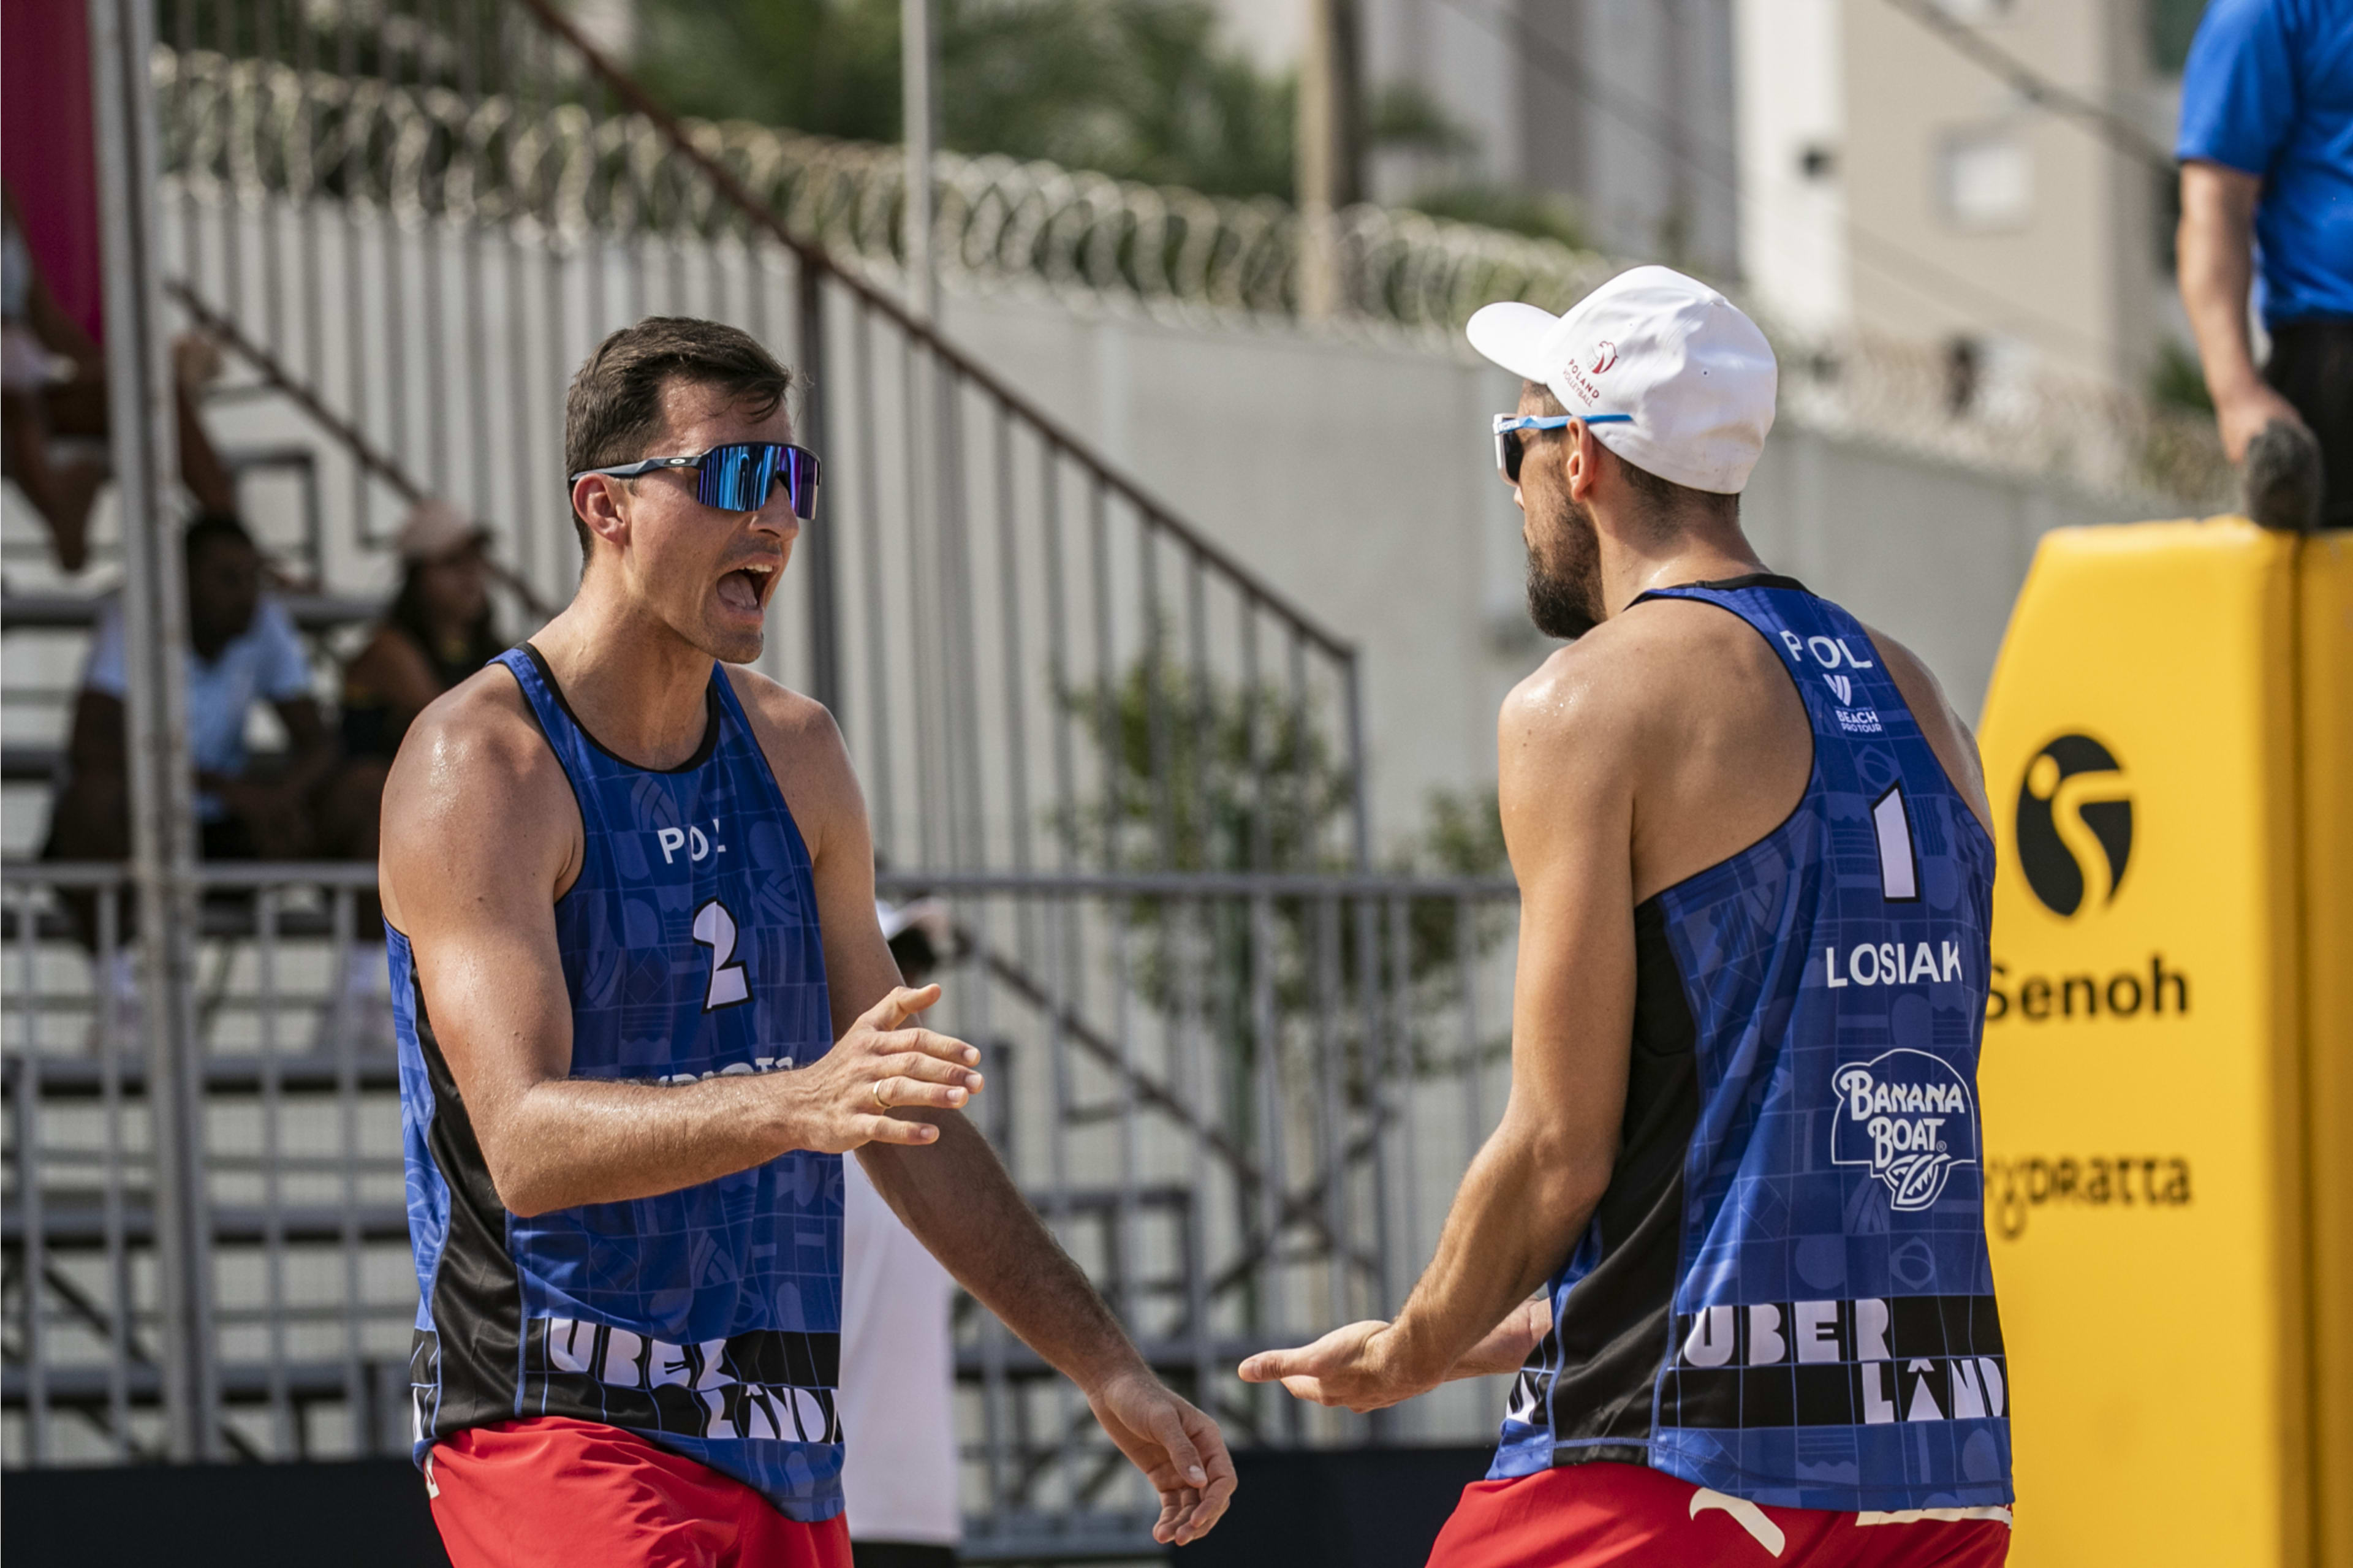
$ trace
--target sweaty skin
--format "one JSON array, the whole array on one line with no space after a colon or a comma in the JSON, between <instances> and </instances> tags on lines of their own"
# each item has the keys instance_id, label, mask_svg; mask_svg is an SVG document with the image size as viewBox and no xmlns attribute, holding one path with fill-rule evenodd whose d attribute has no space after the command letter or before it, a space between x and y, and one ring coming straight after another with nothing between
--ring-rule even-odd
<instances>
[{"instance_id":1,"label":"sweaty skin","mask_svg":"<svg viewBox=\"0 0 2353 1568\"><path fill-rule=\"evenodd\" d=\"M1236 1482L1216 1424L1160 1384L958 1108L984 1085L967 1043L910 1024L941 992L903 987L874 915L872 845L861 795L838 730L824 707L746 669L726 669L810 854L837 1045L822 1059L797 1070L664 1085L570 1078L572 1015L559 960L554 907L581 872L586 840L576 799L513 679L501 668L478 673L426 708L406 737L385 785L380 874L385 919L410 938L427 1010L502 1203L520 1215L663 1193L745 1169L794 1149L859 1153L878 1192L960 1282L1084 1393L1103 1426L1161 1495L1156 1541L1188 1542L1217 1522ZM800 527L780 489L757 513L725 513L696 503L692 471L670 470L633 480L585 477L572 499L597 541L575 603L533 638L586 730L619 754L650 769L679 765L702 743L712 660L738 666L761 653L764 618ZM790 440L783 407L760 416L702 385L674 379L663 390L667 426L648 455L697 452L726 442Z\"/></svg>"},{"instance_id":2,"label":"sweaty skin","mask_svg":"<svg viewBox=\"0 0 2353 1568\"><path fill-rule=\"evenodd\" d=\"M1245 1381L1281 1381L1295 1396L1362 1412L1388 1406L1453 1378L1516 1370L1551 1324L1548 1301L1530 1297L1572 1251L1609 1182L1624 1110L1636 986L1634 907L1668 887L1740 852L1776 829L1800 800L1812 766L1810 726L1782 660L1748 625L1715 606L1687 600L1631 602L1645 590L1767 572L1735 522L1695 510L1661 519L1628 484L1618 461L1581 421L1530 447L1516 490L1532 551L1549 561L1563 532L1555 525L1563 498L1588 510L1599 535L1602 623L1553 654L1506 699L1499 721L1499 797L1506 845L1523 899L1513 1016L1512 1089L1499 1126L1473 1160L1448 1216L1434 1258L1395 1321L1351 1323L1299 1350L1262 1352L1241 1363ZM1872 641L1946 770L1982 823L1991 823L1973 740L1923 664L1876 631ZM1521 411L1545 411L1531 393Z\"/></svg>"}]
</instances>

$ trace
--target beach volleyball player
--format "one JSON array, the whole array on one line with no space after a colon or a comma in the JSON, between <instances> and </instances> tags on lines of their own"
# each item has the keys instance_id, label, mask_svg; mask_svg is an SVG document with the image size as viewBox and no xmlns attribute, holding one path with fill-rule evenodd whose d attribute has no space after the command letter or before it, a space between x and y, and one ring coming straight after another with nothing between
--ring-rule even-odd
<instances>
[{"instance_id":1,"label":"beach volleyball player","mask_svg":"<svg viewBox=\"0 0 2353 1568\"><path fill-rule=\"evenodd\" d=\"M1469 1487L1430 1558L1446 1568L1554 1568L1572 1563L1993 1564L2006 1556L2011 1501L2005 1364L1982 1221L1976 1068L1987 989L1993 846L1974 742L1916 658L1761 562L1740 531L1737 500L1772 420L1777 369L1763 334L1720 294L1663 268L1617 277L1560 319L1523 304L1491 305L1469 323L1474 346L1525 380L1517 414L1497 416L1498 458L1524 510L1532 618L1565 647L1507 699L1499 725L1502 821L1522 898L1508 1107L1461 1184L1432 1262L1394 1322L1367 1322L1244 1363L1243 1376L1361 1411L1391 1405L1456 1375L1518 1372L1490 1479Z\"/></svg>"},{"instance_id":2,"label":"beach volleyball player","mask_svg":"<svg viewBox=\"0 0 2353 1568\"><path fill-rule=\"evenodd\" d=\"M876 919L870 828L841 738L822 707L740 667L762 651L764 616L817 492L817 458L791 444L787 372L746 334L705 321L656 318L609 336L576 375L566 409L566 460L586 564L575 599L548 626L425 710L402 746L385 793L381 869L399 1039L410 1219L421 1297L412 1363L415 1443L439 1530L458 1567L634 1563L849 1565L839 1482L845 1436L837 1414L844 1152L856 1150L877 1190L968 1290L1084 1391L1098 1419L1161 1493L1160 1541L1196 1539L1222 1513L1234 1473L1215 1425L1158 1383L957 1108L982 1087L971 1047L912 1024L939 993L902 987Z\"/></svg>"}]
</instances>

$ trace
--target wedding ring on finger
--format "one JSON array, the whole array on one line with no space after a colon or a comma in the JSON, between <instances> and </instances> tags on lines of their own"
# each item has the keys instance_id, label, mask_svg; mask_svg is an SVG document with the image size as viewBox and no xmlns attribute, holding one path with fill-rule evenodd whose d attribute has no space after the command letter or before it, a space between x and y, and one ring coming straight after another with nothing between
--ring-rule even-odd
<instances>
[{"instance_id":1,"label":"wedding ring on finger","mask_svg":"<svg viewBox=\"0 0 2353 1568\"><path fill-rule=\"evenodd\" d=\"M891 1108L890 1104L884 1098L882 1090L887 1079L875 1080L871 1092L878 1109L886 1111Z\"/></svg>"}]
</instances>

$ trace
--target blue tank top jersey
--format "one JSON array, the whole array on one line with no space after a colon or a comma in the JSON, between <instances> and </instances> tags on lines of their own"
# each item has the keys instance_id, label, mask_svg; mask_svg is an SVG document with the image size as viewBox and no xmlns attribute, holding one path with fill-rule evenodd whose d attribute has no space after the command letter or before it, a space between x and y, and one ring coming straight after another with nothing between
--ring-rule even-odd
<instances>
[{"instance_id":1,"label":"blue tank top jersey","mask_svg":"<svg viewBox=\"0 0 2353 1568\"><path fill-rule=\"evenodd\" d=\"M412 1355L415 1457L459 1429L541 1415L569 1416L619 1426L746 1482L791 1519L817 1522L840 1512L841 1436L835 1405L840 1322L843 1191L839 1156L795 1152L728 1177L655 1196L519 1216L501 1205L428 1017L407 938L387 931L400 1063L407 1204L420 1298ZM574 717L544 661L527 645L501 655L570 780L583 821L586 850L577 881L554 906L561 963L572 1006L574 1077L674 1083L805 1066L831 1047L830 1013L809 856L726 675L713 667L704 742L675 770L641 769L605 751Z\"/></svg>"},{"instance_id":2,"label":"blue tank top jersey","mask_svg":"<svg viewBox=\"0 0 2353 1568\"><path fill-rule=\"evenodd\" d=\"M2011 1500L2008 1376L1984 1231L1977 1066L1989 978L1993 844L1945 773L1858 621L1788 578L1761 575L1645 595L1699 600L1739 615L1781 656L1810 715L1815 753L1807 789L1786 822L1757 844L1637 907L1637 1006L1620 1152L1592 1224L1550 1284L1555 1323L1515 1381L1492 1479L1593 1460L1638 1463L1758 1504L1859 1511L2007 1505Z\"/></svg>"}]
</instances>

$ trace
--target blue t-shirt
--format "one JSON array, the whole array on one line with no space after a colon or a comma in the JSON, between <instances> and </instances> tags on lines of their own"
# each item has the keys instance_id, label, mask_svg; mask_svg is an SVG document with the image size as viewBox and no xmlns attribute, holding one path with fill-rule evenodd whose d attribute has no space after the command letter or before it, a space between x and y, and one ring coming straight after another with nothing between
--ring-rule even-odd
<instances>
[{"instance_id":1,"label":"blue t-shirt","mask_svg":"<svg viewBox=\"0 0 2353 1568\"><path fill-rule=\"evenodd\" d=\"M2177 157L2207 161L2264 177L2255 226L2260 259L2260 310L2267 324L2315 318L2353 318L2353 0L2212 0L2202 17L2185 66Z\"/></svg>"},{"instance_id":2,"label":"blue t-shirt","mask_svg":"<svg viewBox=\"0 0 2353 1568\"><path fill-rule=\"evenodd\" d=\"M192 763L196 771L240 778L248 767L247 731L250 710L259 702L280 703L311 694L311 672L304 646L282 601L266 593L260 597L249 625L206 662L191 648L186 653L187 723ZM108 598L97 622L83 679L85 689L129 700L122 603L119 595ZM225 819L227 811L216 796L200 791L195 798L195 815L204 823Z\"/></svg>"}]
</instances>

